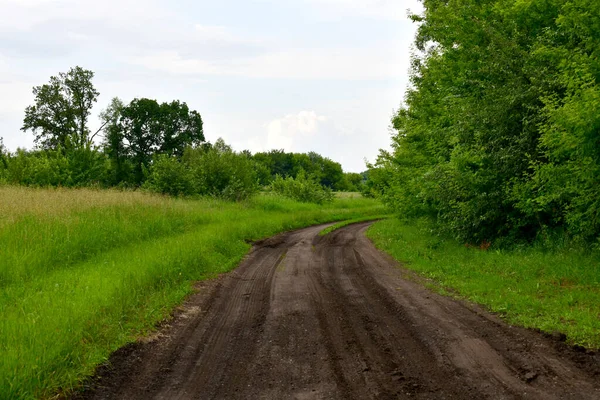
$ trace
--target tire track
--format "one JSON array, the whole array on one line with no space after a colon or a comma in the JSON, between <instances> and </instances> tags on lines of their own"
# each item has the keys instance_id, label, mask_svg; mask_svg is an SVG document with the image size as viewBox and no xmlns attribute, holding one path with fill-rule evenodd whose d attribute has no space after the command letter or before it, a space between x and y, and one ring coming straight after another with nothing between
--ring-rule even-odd
<instances>
[{"instance_id":1,"label":"tire track","mask_svg":"<svg viewBox=\"0 0 600 400\"><path fill-rule=\"evenodd\" d=\"M598 355L579 353L561 343L534 332L509 326L478 307L432 293L418 283L419 279L376 250L363 234L370 223L360 223L337 230L322 238L317 236L323 226L313 227L277 236L259 243L237 269L191 298L173 324L164 330L157 340L119 351L111 359L111 367L105 369L96 377L92 388L78 397L88 399L410 399L600 399L600 361Z\"/></svg>"}]
</instances>

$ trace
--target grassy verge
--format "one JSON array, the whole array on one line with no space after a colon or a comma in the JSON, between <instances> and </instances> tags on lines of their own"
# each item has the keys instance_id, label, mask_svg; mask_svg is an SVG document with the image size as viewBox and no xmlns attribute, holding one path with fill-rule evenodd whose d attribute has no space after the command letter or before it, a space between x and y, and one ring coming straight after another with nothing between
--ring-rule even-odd
<instances>
[{"instance_id":1,"label":"grassy verge","mask_svg":"<svg viewBox=\"0 0 600 400\"><path fill-rule=\"evenodd\" d=\"M485 251L475 248L469 248L454 241L434 236L423 222L404 223L395 218L375 223L367 232L378 248L387 252L407 267L439 283L439 290L450 289L452 293L488 307L492 311L500 314L510 323L532 328L537 328L547 332L561 332L566 334L569 343L595 349L600 348L600 255L576 249L549 251L539 248L533 248L510 251L491 250Z\"/></svg>"},{"instance_id":2,"label":"grassy verge","mask_svg":"<svg viewBox=\"0 0 600 400\"><path fill-rule=\"evenodd\" d=\"M114 350L148 332L190 293L192 282L233 269L250 248L247 240L257 240L283 231L324 222L381 214L383 207L368 198L338 199L325 206L303 204L277 197L262 195L240 204L211 200L191 200L173 199L139 193L85 190L42 190L8 187L0 187L0 363L0 393L4 399L48 398L59 391L70 391Z\"/></svg>"},{"instance_id":3,"label":"grassy verge","mask_svg":"<svg viewBox=\"0 0 600 400\"><path fill-rule=\"evenodd\" d=\"M319 236L324 236L336 230L352 224L368 221L381 220L392 216L389 214L380 214L382 215L363 216L342 221L336 223L326 228L319 232Z\"/></svg>"}]
</instances>

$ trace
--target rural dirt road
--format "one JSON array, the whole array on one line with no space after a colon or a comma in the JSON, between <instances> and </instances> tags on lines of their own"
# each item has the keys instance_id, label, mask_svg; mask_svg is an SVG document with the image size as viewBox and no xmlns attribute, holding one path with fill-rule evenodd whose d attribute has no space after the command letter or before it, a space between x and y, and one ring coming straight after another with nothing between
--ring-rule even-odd
<instances>
[{"instance_id":1,"label":"rural dirt road","mask_svg":"<svg viewBox=\"0 0 600 400\"><path fill-rule=\"evenodd\" d=\"M570 348L556 339L536 332L510 326L477 307L435 294L424 288L413 275L376 250L364 235L368 222L345 227L324 237L317 236L323 226L309 228L277 236L257 244L239 268L215 281L204 283L173 321L155 340L126 347L111 357L111 367L103 367L90 389L80 397L90 399L413 399L600 399L600 355Z\"/></svg>"}]
</instances>

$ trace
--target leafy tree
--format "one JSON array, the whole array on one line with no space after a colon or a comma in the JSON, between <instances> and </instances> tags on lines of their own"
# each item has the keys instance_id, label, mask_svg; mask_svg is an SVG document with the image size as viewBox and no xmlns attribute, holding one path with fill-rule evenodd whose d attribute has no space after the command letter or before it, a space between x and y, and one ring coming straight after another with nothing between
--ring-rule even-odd
<instances>
[{"instance_id":1,"label":"leafy tree","mask_svg":"<svg viewBox=\"0 0 600 400\"><path fill-rule=\"evenodd\" d=\"M270 189L274 192L289 198L302 202L322 204L334 200L334 195L331 189L323 186L313 177L308 176L302 169L295 178L290 176L286 178L279 176L276 177L271 184Z\"/></svg>"},{"instance_id":2,"label":"leafy tree","mask_svg":"<svg viewBox=\"0 0 600 400\"><path fill-rule=\"evenodd\" d=\"M133 170L130 180L135 184L141 184L144 178L144 169L149 167L155 155L162 154L177 156L181 156L187 146L198 146L204 142L203 125L201 117L199 113L188 108L187 104L176 101L160 104L155 100L143 98L133 100L129 105L122 107L117 103L112 104L118 115L118 122L114 124L108 124L107 138L105 142L106 151L120 169L125 162L130 162ZM112 110L107 113L113 116ZM118 175L122 178L122 171Z\"/></svg>"},{"instance_id":3,"label":"leafy tree","mask_svg":"<svg viewBox=\"0 0 600 400\"><path fill-rule=\"evenodd\" d=\"M197 148L187 147L182 157L165 154L157 155L148 170L148 177L143 186L157 192L173 195L199 195L216 197L238 201L248 198L258 190L258 180L255 169L255 162L246 152L236 153L222 139L218 139L213 145L206 143Z\"/></svg>"},{"instance_id":4,"label":"leafy tree","mask_svg":"<svg viewBox=\"0 0 600 400\"><path fill-rule=\"evenodd\" d=\"M104 134L103 146L111 164L111 180L114 185L127 181L132 171L132 164L128 161L123 139L119 125L119 120L125 105L117 96L111 100L109 106L100 113L100 117Z\"/></svg>"},{"instance_id":5,"label":"leafy tree","mask_svg":"<svg viewBox=\"0 0 600 400\"><path fill-rule=\"evenodd\" d=\"M0 138L0 183L4 183L5 182L7 177L6 178L7 173L9 156L8 152L3 142L3 138Z\"/></svg>"},{"instance_id":6,"label":"leafy tree","mask_svg":"<svg viewBox=\"0 0 600 400\"><path fill-rule=\"evenodd\" d=\"M34 134L34 140L36 144L45 149L70 148L82 148L86 146L90 146L95 135L91 135L87 125L91 110L99 94L92 84L93 72L78 66L70 69L67 73L60 73L56 76L52 76L49 83L34 87L35 103L26 108L24 121L21 130L26 131L31 130Z\"/></svg>"},{"instance_id":7,"label":"leafy tree","mask_svg":"<svg viewBox=\"0 0 600 400\"><path fill-rule=\"evenodd\" d=\"M250 158L244 153L237 153L220 138L211 146L204 146L196 149L188 148L183 157L183 162L192 171L195 188L197 194L213 196L238 201L245 199L257 192L259 187L254 160Z\"/></svg>"},{"instance_id":8,"label":"leafy tree","mask_svg":"<svg viewBox=\"0 0 600 400\"><path fill-rule=\"evenodd\" d=\"M272 178L278 175L285 177L293 175L294 164L293 155L292 153L287 153L283 149L279 150L271 150L270 152L256 153L254 156L254 160L264 165L270 172Z\"/></svg>"},{"instance_id":9,"label":"leafy tree","mask_svg":"<svg viewBox=\"0 0 600 400\"><path fill-rule=\"evenodd\" d=\"M75 187L104 185L108 168L106 159L102 153L88 147L68 151L59 150L38 150L28 151L19 149L7 159L7 167L5 173L5 180L12 184L43 187L50 186L58 186Z\"/></svg>"},{"instance_id":10,"label":"leafy tree","mask_svg":"<svg viewBox=\"0 0 600 400\"><path fill-rule=\"evenodd\" d=\"M363 188L363 175L359 173L344 173L343 180L336 185L336 190L340 191L355 192L361 192Z\"/></svg>"},{"instance_id":11,"label":"leafy tree","mask_svg":"<svg viewBox=\"0 0 600 400\"><path fill-rule=\"evenodd\" d=\"M149 170L148 176L143 186L147 189L158 193L179 196L192 195L197 193L193 180L193 173L180 159L166 154L158 154L155 158L153 163Z\"/></svg>"},{"instance_id":12,"label":"leafy tree","mask_svg":"<svg viewBox=\"0 0 600 400\"><path fill-rule=\"evenodd\" d=\"M4 138L0 138L0 167L2 167L6 168L7 166L8 151L7 150L4 144L3 139Z\"/></svg>"},{"instance_id":13,"label":"leafy tree","mask_svg":"<svg viewBox=\"0 0 600 400\"><path fill-rule=\"evenodd\" d=\"M271 175L270 182L277 176L294 178L303 171L318 180L320 184L328 187L332 189L336 189L343 179L343 171L341 165L314 152L304 153L287 153L283 150L272 150L267 153L256 153L253 158L269 170Z\"/></svg>"},{"instance_id":14,"label":"leafy tree","mask_svg":"<svg viewBox=\"0 0 600 400\"><path fill-rule=\"evenodd\" d=\"M393 153L382 152L376 165L371 169L369 186L403 216L428 215L438 222L437 226L465 241L479 242L502 238L531 240L549 229L566 229L569 234L589 240L600 235L600 190L596 178L600 172L600 148L597 143L600 109L600 9L593 0L487 1L424 0L425 13L411 17L419 24L412 64L411 87L392 122L397 132L392 141Z\"/></svg>"}]
</instances>

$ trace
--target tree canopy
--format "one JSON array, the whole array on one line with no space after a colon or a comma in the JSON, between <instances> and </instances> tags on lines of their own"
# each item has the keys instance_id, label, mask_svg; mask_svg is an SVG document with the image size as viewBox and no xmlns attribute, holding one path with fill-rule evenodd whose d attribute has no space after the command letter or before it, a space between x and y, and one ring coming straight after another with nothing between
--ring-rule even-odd
<instances>
[{"instance_id":1,"label":"tree canopy","mask_svg":"<svg viewBox=\"0 0 600 400\"><path fill-rule=\"evenodd\" d=\"M133 180L137 185L143 181L143 168L149 166L154 156L160 154L181 156L187 146L197 146L204 142L203 123L200 114L196 111L190 110L186 103L177 101L159 104L156 100L142 98L135 99L125 106L114 100L110 107L106 110L104 116L109 122L106 128L106 151L120 168L126 162L130 164L133 170Z\"/></svg>"},{"instance_id":2,"label":"tree canopy","mask_svg":"<svg viewBox=\"0 0 600 400\"><path fill-rule=\"evenodd\" d=\"M437 221L439 227L466 241L480 242L500 238L531 239L549 230L565 230L570 236L587 239L600 235L600 187L597 180L600 175L600 9L594 0L544 0L522 1L494 0L424 0L425 13L411 17L419 24L412 64L411 85L404 102L392 121L397 133L393 138L393 153L382 152L372 175L378 180L370 185L402 215L429 215Z\"/></svg>"},{"instance_id":3,"label":"tree canopy","mask_svg":"<svg viewBox=\"0 0 600 400\"><path fill-rule=\"evenodd\" d=\"M305 172L310 176L314 178L323 186L337 190L342 183L344 178L344 174L340 164L318 154L314 152L304 153L287 153L283 150L272 150L269 152L259 152L254 155L254 159L265 167L269 174L263 184L267 184L277 176L285 178L289 177L296 178L301 171Z\"/></svg>"},{"instance_id":4,"label":"tree canopy","mask_svg":"<svg viewBox=\"0 0 600 400\"><path fill-rule=\"evenodd\" d=\"M52 76L49 83L32 88L35 99L34 104L26 108L24 121L21 130L26 131L31 130L34 134L34 140L37 145L45 149L68 148L66 147L81 148L90 145L92 139L87 124L91 110L99 94L93 85L92 80L94 73L77 66L64 73L60 73L56 76Z\"/></svg>"}]
</instances>

